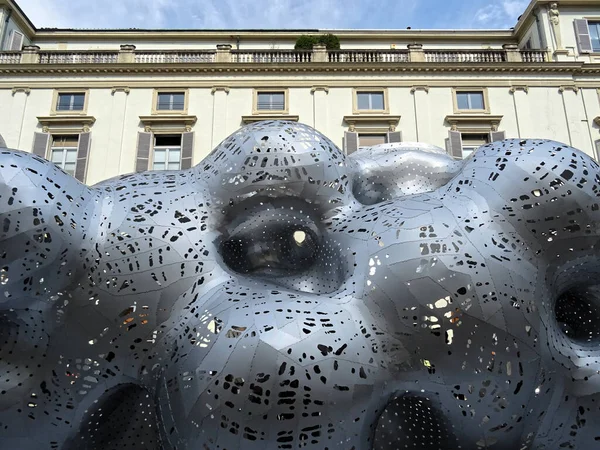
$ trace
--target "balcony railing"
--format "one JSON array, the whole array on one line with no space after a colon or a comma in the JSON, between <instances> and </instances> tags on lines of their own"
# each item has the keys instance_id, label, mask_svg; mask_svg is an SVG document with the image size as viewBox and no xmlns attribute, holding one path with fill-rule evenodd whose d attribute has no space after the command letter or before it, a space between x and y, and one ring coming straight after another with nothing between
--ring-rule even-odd
<instances>
[{"instance_id":1,"label":"balcony railing","mask_svg":"<svg viewBox=\"0 0 600 450\"><path fill-rule=\"evenodd\" d=\"M134 62L143 64L152 63L156 64L171 63L211 63L215 62L215 51L209 51L136 51L135 53Z\"/></svg>"},{"instance_id":2,"label":"balcony railing","mask_svg":"<svg viewBox=\"0 0 600 450\"><path fill-rule=\"evenodd\" d=\"M547 52L540 50L526 50L521 52L521 57L523 62L534 63L547 62Z\"/></svg>"},{"instance_id":3,"label":"balcony railing","mask_svg":"<svg viewBox=\"0 0 600 450\"><path fill-rule=\"evenodd\" d=\"M335 63L401 63L409 61L409 55L407 50L330 50L328 53L328 61Z\"/></svg>"},{"instance_id":4,"label":"balcony railing","mask_svg":"<svg viewBox=\"0 0 600 450\"><path fill-rule=\"evenodd\" d=\"M503 62L507 61L506 51L502 50L425 50L425 62L444 63L490 63Z\"/></svg>"},{"instance_id":5,"label":"balcony railing","mask_svg":"<svg viewBox=\"0 0 600 450\"><path fill-rule=\"evenodd\" d=\"M16 64L20 63L21 59L21 53L19 52L0 52L0 64Z\"/></svg>"},{"instance_id":6,"label":"balcony railing","mask_svg":"<svg viewBox=\"0 0 600 450\"><path fill-rule=\"evenodd\" d=\"M71 51L67 52L57 51L47 52L38 52L39 63L44 64L108 64L117 62L119 53L118 51Z\"/></svg>"},{"instance_id":7,"label":"balcony railing","mask_svg":"<svg viewBox=\"0 0 600 450\"><path fill-rule=\"evenodd\" d=\"M231 61L237 63L310 63L312 59L312 51L283 50L270 50L266 51L258 50L231 50Z\"/></svg>"},{"instance_id":8,"label":"balcony railing","mask_svg":"<svg viewBox=\"0 0 600 450\"><path fill-rule=\"evenodd\" d=\"M550 63L546 50L520 50L513 44L502 49L475 49L471 50L461 49L424 49L419 45L411 44L409 50L399 49L377 49L327 50L323 47L312 51L298 50L232 50L230 45L218 46L216 50L177 50L173 51L157 50L137 50L131 45L121 46L121 51L103 50L79 51L42 51L36 46L25 47L22 52L0 52L0 64L165 64L197 64L220 63L261 64L303 64L318 63L341 64L368 64L379 63L388 64L417 63L469 63L489 64L509 62L514 63Z\"/></svg>"}]
</instances>

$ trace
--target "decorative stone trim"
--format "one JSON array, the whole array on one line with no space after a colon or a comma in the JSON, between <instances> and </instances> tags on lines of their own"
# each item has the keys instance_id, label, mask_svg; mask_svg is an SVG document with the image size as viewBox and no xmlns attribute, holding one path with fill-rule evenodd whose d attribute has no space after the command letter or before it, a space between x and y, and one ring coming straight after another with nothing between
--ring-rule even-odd
<instances>
[{"instance_id":1,"label":"decorative stone trim","mask_svg":"<svg viewBox=\"0 0 600 450\"><path fill-rule=\"evenodd\" d=\"M298 122L299 118L299 115L279 114L262 114L260 115L248 115L242 116L242 122L246 124L255 122L264 121L278 120L291 121Z\"/></svg>"},{"instance_id":2,"label":"decorative stone trim","mask_svg":"<svg viewBox=\"0 0 600 450\"><path fill-rule=\"evenodd\" d=\"M215 95L215 92L222 91L226 93L227 94L229 94L230 90L231 89L227 86L213 86L211 89L211 94Z\"/></svg>"},{"instance_id":3,"label":"decorative stone trim","mask_svg":"<svg viewBox=\"0 0 600 450\"><path fill-rule=\"evenodd\" d=\"M21 92L25 93L23 94L29 95L31 91L32 90L28 87L14 87L11 92L12 92L13 97L16 93Z\"/></svg>"},{"instance_id":4,"label":"decorative stone trim","mask_svg":"<svg viewBox=\"0 0 600 450\"><path fill-rule=\"evenodd\" d=\"M503 117L502 115L464 114L454 114L445 116L445 121L449 123L452 131L458 131L459 127L474 124L483 127L492 131L497 131L500 123Z\"/></svg>"},{"instance_id":5,"label":"decorative stone trim","mask_svg":"<svg viewBox=\"0 0 600 450\"><path fill-rule=\"evenodd\" d=\"M388 129L387 130L392 132L395 131L398 124L400 120L401 116L397 115L380 114L376 115L373 114L369 115L347 115L342 118L349 126L349 131L354 132L357 124L360 126L372 126L384 123L388 125Z\"/></svg>"},{"instance_id":6,"label":"decorative stone trim","mask_svg":"<svg viewBox=\"0 0 600 450\"><path fill-rule=\"evenodd\" d=\"M117 92L123 92L128 95L130 92L130 88L128 87L113 87L111 90L111 94L113 95Z\"/></svg>"},{"instance_id":7,"label":"decorative stone trim","mask_svg":"<svg viewBox=\"0 0 600 450\"><path fill-rule=\"evenodd\" d=\"M311 89L311 93L313 94L318 91L323 91L327 93L328 95L329 91L329 87L327 86L313 86Z\"/></svg>"},{"instance_id":8,"label":"decorative stone trim","mask_svg":"<svg viewBox=\"0 0 600 450\"><path fill-rule=\"evenodd\" d=\"M149 132L154 131L154 127L159 126L159 127L163 126L180 127L187 132L191 131L193 126L197 120L197 116L193 115L165 115L155 114L157 115L141 116L138 117L144 126L144 131Z\"/></svg>"},{"instance_id":9,"label":"decorative stone trim","mask_svg":"<svg viewBox=\"0 0 600 450\"><path fill-rule=\"evenodd\" d=\"M96 120L94 116L74 115L62 115L58 116L38 116L37 118L42 127L43 132L49 132L52 127L73 127L79 131L88 132L90 131L90 127L94 124Z\"/></svg>"},{"instance_id":10,"label":"decorative stone trim","mask_svg":"<svg viewBox=\"0 0 600 450\"><path fill-rule=\"evenodd\" d=\"M144 73L149 74L180 74L201 73L210 74L281 73L330 72L345 73L361 72L366 73L373 72L380 73L384 72L395 73L400 72L423 73L452 73L459 72L480 74L485 73L521 72L528 73L600 74L600 64L577 62L511 63L492 63L486 64L458 63L454 64L422 63L408 62L391 64L387 63L371 63L366 68L364 64L349 64L323 63L317 67L308 63L255 64L251 63L239 64L215 64L207 63L200 66L196 64L159 65L125 64L51 64L30 65L4 64L0 65L0 74L24 75L36 75L48 74L54 76L58 73L62 74L91 75L101 75L114 74L118 76Z\"/></svg>"},{"instance_id":11,"label":"decorative stone trim","mask_svg":"<svg viewBox=\"0 0 600 450\"><path fill-rule=\"evenodd\" d=\"M525 85L515 85L517 86L512 86L509 88L509 92L513 94L517 91L522 91L526 93L526 95L529 91L529 87Z\"/></svg>"},{"instance_id":12,"label":"decorative stone trim","mask_svg":"<svg viewBox=\"0 0 600 450\"><path fill-rule=\"evenodd\" d=\"M560 93L562 93L566 90L570 90L576 93L578 93L579 89L580 88L574 85L566 85L564 86L560 86L558 90L559 90Z\"/></svg>"},{"instance_id":13,"label":"decorative stone trim","mask_svg":"<svg viewBox=\"0 0 600 450\"><path fill-rule=\"evenodd\" d=\"M412 86L410 90L411 94L414 94L416 91L421 90L427 92L425 93L429 93L430 87L426 85L414 85L416 86Z\"/></svg>"}]
</instances>

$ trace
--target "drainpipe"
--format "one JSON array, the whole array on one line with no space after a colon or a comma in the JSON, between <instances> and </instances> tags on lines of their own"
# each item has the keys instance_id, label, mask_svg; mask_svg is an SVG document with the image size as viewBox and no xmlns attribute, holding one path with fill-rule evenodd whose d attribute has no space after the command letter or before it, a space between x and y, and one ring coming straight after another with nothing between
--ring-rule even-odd
<instances>
[{"instance_id":1,"label":"drainpipe","mask_svg":"<svg viewBox=\"0 0 600 450\"><path fill-rule=\"evenodd\" d=\"M0 51L4 50L4 45L6 37L6 33L8 28L8 24L12 14L12 9L9 9L6 17L3 31L2 36L0 42Z\"/></svg>"}]
</instances>

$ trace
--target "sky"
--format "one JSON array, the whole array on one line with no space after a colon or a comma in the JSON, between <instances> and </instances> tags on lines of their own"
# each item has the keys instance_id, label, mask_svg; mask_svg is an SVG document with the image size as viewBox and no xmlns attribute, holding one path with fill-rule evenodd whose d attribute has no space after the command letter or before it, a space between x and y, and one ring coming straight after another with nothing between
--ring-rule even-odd
<instances>
[{"instance_id":1,"label":"sky","mask_svg":"<svg viewBox=\"0 0 600 450\"><path fill-rule=\"evenodd\" d=\"M80 28L145 28L244 29L292 28L297 29L321 28L404 29L410 26L414 29L501 28L507 29L515 25L518 17L525 9L530 0L318 0L83 0L15 0L37 27Z\"/></svg>"}]
</instances>

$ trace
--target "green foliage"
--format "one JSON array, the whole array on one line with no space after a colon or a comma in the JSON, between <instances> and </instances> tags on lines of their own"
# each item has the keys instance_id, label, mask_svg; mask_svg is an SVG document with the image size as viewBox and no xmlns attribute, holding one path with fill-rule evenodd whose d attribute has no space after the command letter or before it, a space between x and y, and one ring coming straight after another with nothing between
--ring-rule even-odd
<instances>
[{"instance_id":1,"label":"green foliage","mask_svg":"<svg viewBox=\"0 0 600 450\"><path fill-rule=\"evenodd\" d=\"M328 50L334 50L340 48L340 43L339 39L336 35L330 34L327 34L318 36L312 35L302 35L297 38L295 46L295 49L300 50L312 50L314 44L321 44L325 45Z\"/></svg>"},{"instance_id":2,"label":"green foliage","mask_svg":"<svg viewBox=\"0 0 600 450\"><path fill-rule=\"evenodd\" d=\"M340 49L340 41L338 36L331 34L326 34L318 37L318 43L323 44L325 45L328 50L335 50Z\"/></svg>"},{"instance_id":3,"label":"green foliage","mask_svg":"<svg viewBox=\"0 0 600 450\"><path fill-rule=\"evenodd\" d=\"M294 48L298 50L311 50L314 44L319 43L317 42L317 38L316 36L308 35L302 35L297 38L296 43Z\"/></svg>"}]
</instances>

